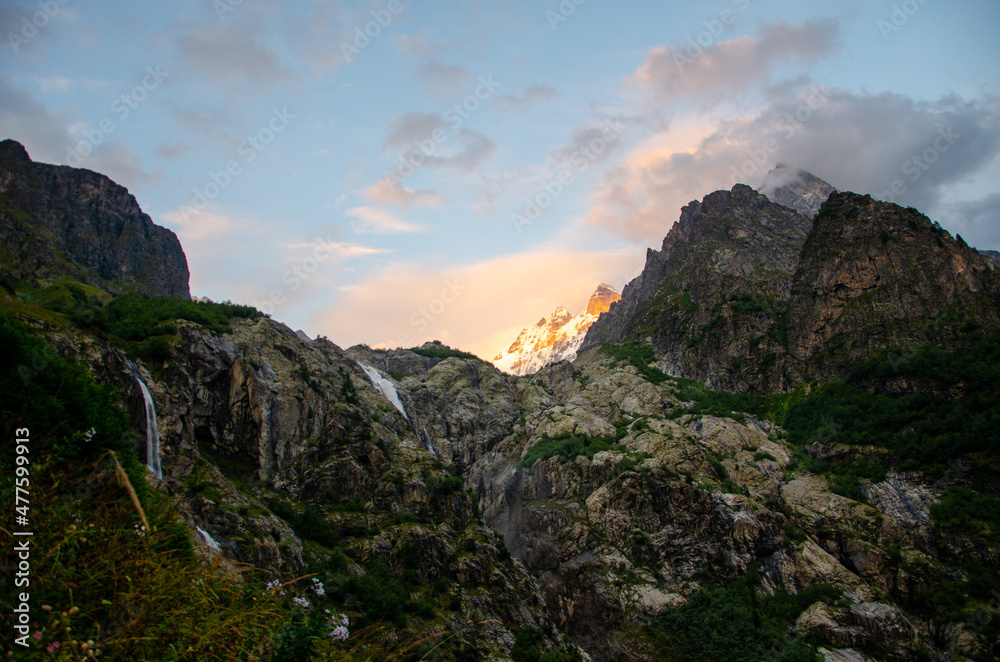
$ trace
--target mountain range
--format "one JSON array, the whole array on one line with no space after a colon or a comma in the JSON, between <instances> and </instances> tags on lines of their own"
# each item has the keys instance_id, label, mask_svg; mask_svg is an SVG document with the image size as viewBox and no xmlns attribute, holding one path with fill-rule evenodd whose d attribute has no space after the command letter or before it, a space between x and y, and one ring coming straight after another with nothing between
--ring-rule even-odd
<instances>
[{"instance_id":1,"label":"mountain range","mask_svg":"<svg viewBox=\"0 0 1000 662\"><path fill-rule=\"evenodd\" d=\"M616 302L620 300L621 294L613 287L602 282L591 296L586 309L574 317L566 308L560 306L550 315L538 321L533 327L525 328L508 348L493 359L492 363L503 372L519 376L533 374L548 364L574 360L591 325Z\"/></svg>"},{"instance_id":2,"label":"mountain range","mask_svg":"<svg viewBox=\"0 0 1000 662\"><path fill-rule=\"evenodd\" d=\"M30 459L31 582L24 636L38 655L99 648L105 660L200 659L282 660L699 661L853 662L1000 659L1000 279L992 259L916 211L840 190L790 166L775 170L759 192L741 183L689 203L621 295L603 284L580 316L561 309L524 332L497 361L517 375L438 342L387 351L310 339L249 306L189 299L186 259L173 233L155 226L125 190L97 173L32 163L19 143L0 142L0 245L4 249L0 297L0 424L4 467ZM5 473L0 492L15 503L14 471Z\"/></svg>"}]
</instances>

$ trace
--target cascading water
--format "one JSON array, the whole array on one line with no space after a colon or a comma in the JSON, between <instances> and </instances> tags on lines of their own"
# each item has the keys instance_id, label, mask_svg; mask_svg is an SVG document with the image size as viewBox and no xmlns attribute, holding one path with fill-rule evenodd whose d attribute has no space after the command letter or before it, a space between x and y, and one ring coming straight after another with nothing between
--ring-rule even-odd
<instances>
[{"instance_id":1,"label":"cascading water","mask_svg":"<svg viewBox=\"0 0 1000 662\"><path fill-rule=\"evenodd\" d=\"M216 551L221 551L221 547L208 532L201 528L196 526L197 531L201 534L207 546Z\"/></svg>"},{"instance_id":2,"label":"cascading water","mask_svg":"<svg viewBox=\"0 0 1000 662\"><path fill-rule=\"evenodd\" d=\"M138 383L143 396L145 406L146 418L147 452L147 467L157 478L162 479L162 471L160 455L160 441L157 424L155 406L150 393L144 382L136 375L136 380Z\"/></svg>"},{"instance_id":3,"label":"cascading water","mask_svg":"<svg viewBox=\"0 0 1000 662\"><path fill-rule=\"evenodd\" d=\"M409 419L395 387L392 382L381 375L375 368L359 363L359 365L369 378L373 384L383 395L405 418Z\"/></svg>"}]
</instances>

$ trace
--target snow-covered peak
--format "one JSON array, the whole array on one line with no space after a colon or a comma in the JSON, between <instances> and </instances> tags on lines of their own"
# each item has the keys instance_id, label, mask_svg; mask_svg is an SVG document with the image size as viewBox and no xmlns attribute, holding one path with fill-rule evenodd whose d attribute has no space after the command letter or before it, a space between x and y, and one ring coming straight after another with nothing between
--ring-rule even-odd
<instances>
[{"instance_id":1,"label":"snow-covered peak","mask_svg":"<svg viewBox=\"0 0 1000 662\"><path fill-rule=\"evenodd\" d=\"M608 284L601 283L590 299L586 310L574 316L564 307L560 306L550 315L538 321L534 326L525 328L507 350L495 357L493 364L502 371L518 376L535 373L546 365L575 358L589 328L610 305L621 298L620 293Z\"/></svg>"}]
</instances>

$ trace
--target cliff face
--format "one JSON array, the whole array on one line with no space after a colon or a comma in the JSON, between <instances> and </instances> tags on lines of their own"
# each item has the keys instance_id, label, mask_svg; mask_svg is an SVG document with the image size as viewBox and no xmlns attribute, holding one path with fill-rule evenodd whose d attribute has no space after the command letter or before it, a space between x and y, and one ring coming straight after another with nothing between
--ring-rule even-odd
<instances>
[{"instance_id":1,"label":"cliff face","mask_svg":"<svg viewBox=\"0 0 1000 662\"><path fill-rule=\"evenodd\" d=\"M644 272L624 289L621 301L591 327L583 344L583 350L605 343L626 342L651 343L670 374L698 379L711 387L729 390L764 389L770 365L781 346L780 314L787 301L798 256L811 225L810 218L770 201L767 197L740 183L730 191L719 191L686 206L664 241L661 251L648 250Z\"/></svg>"},{"instance_id":2,"label":"cliff face","mask_svg":"<svg viewBox=\"0 0 1000 662\"><path fill-rule=\"evenodd\" d=\"M652 345L660 365L672 375L695 379L715 389L764 392L789 389L807 380L844 378L856 362L890 348L905 348L929 341L946 343L970 323L989 330L1000 325L1000 281L989 258L966 246L917 211L854 194L836 192L829 196L814 221L739 184L731 192L720 191L686 207L664 241L662 251L649 251L643 273L625 288L622 301L590 328L583 349L610 342L635 342ZM791 204L793 195L805 195L801 189L785 187L778 196ZM814 195L800 204L806 210Z\"/></svg>"},{"instance_id":3,"label":"cliff face","mask_svg":"<svg viewBox=\"0 0 1000 662\"><path fill-rule=\"evenodd\" d=\"M973 325L986 330L1000 327L1000 281L987 258L936 225L920 212L852 193L834 193L822 209L803 248L792 285L787 316L788 354L783 377L788 385L809 379L841 379L857 361L889 348L903 348L929 342L946 344L962 327Z\"/></svg>"},{"instance_id":4,"label":"cliff face","mask_svg":"<svg viewBox=\"0 0 1000 662\"><path fill-rule=\"evenodd\" d=\"M12 140L0 141L0 275L10 281L46 285L65 277L92 285L114 294L135 291L154 296L174 295L189 298L189 273L185 256L175 233L154 224L124 187L119 186L105 176L86 170L32 162L22 145Z\"/></svg>"}]
</instances>

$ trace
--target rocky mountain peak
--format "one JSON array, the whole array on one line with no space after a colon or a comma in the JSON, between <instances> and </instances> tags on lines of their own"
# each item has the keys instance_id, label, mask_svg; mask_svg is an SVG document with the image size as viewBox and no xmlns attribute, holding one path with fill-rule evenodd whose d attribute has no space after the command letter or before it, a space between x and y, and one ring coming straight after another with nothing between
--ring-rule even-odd
<instances>
[{"instance_id":1,"label":"rocky mountain peak","mask_svg":"<svg viewBox=\"0 0 1000 662\"><path fill-rule=\"evenodd\" d=\"M557 307L551 315L540 320L532 327L523 329L516 339L506 350L495 357L492 363L500 369L514 375L533 374L548 364L574 359L590 326L622 296L614 287L602 282L592 295L585 311L575 316L562 306Z\"/></svg>"},{"instance_id":2,"label":"rocky mountain peak","mask_svg":"<svg viewBox=\"0 0 1000 662\"><path fill-rule=\"evenodd\" d=\"M621 299L621 293L613 287L605 283L601 283L595 291L589 300L586 312L587 315L597 316L610 310L611 305Z\"/></svg>"},{"instance_id":3,"label":"rocky mountain peak","mask_svg":"<svg viewBox=\"0 0 1000 662\"><path fill-rule=\"evenodd\" d=\"M820 178L806 171L779 164L768 173L760 189L771 201L783 205L811 218L815 217L822 205L836 189Z\"/></svg>"},{"instance_id":4,"label":"rocky mountain peak","mask_svg":"<svg viewBox=\"0 0 1000 662\"><path fill-rule=\"evenodd\" d=\"M105 176L88 170L33 162L22 144L12 140L0 141L0 259L0 276L13 283L24 282L37 286L67 278L95 286L113 294L135 291L154 296L174 295L189 298L189 273L186 258L176 235L168 229L155 225L128 190Z\"/></svg>"}]
</instances>

